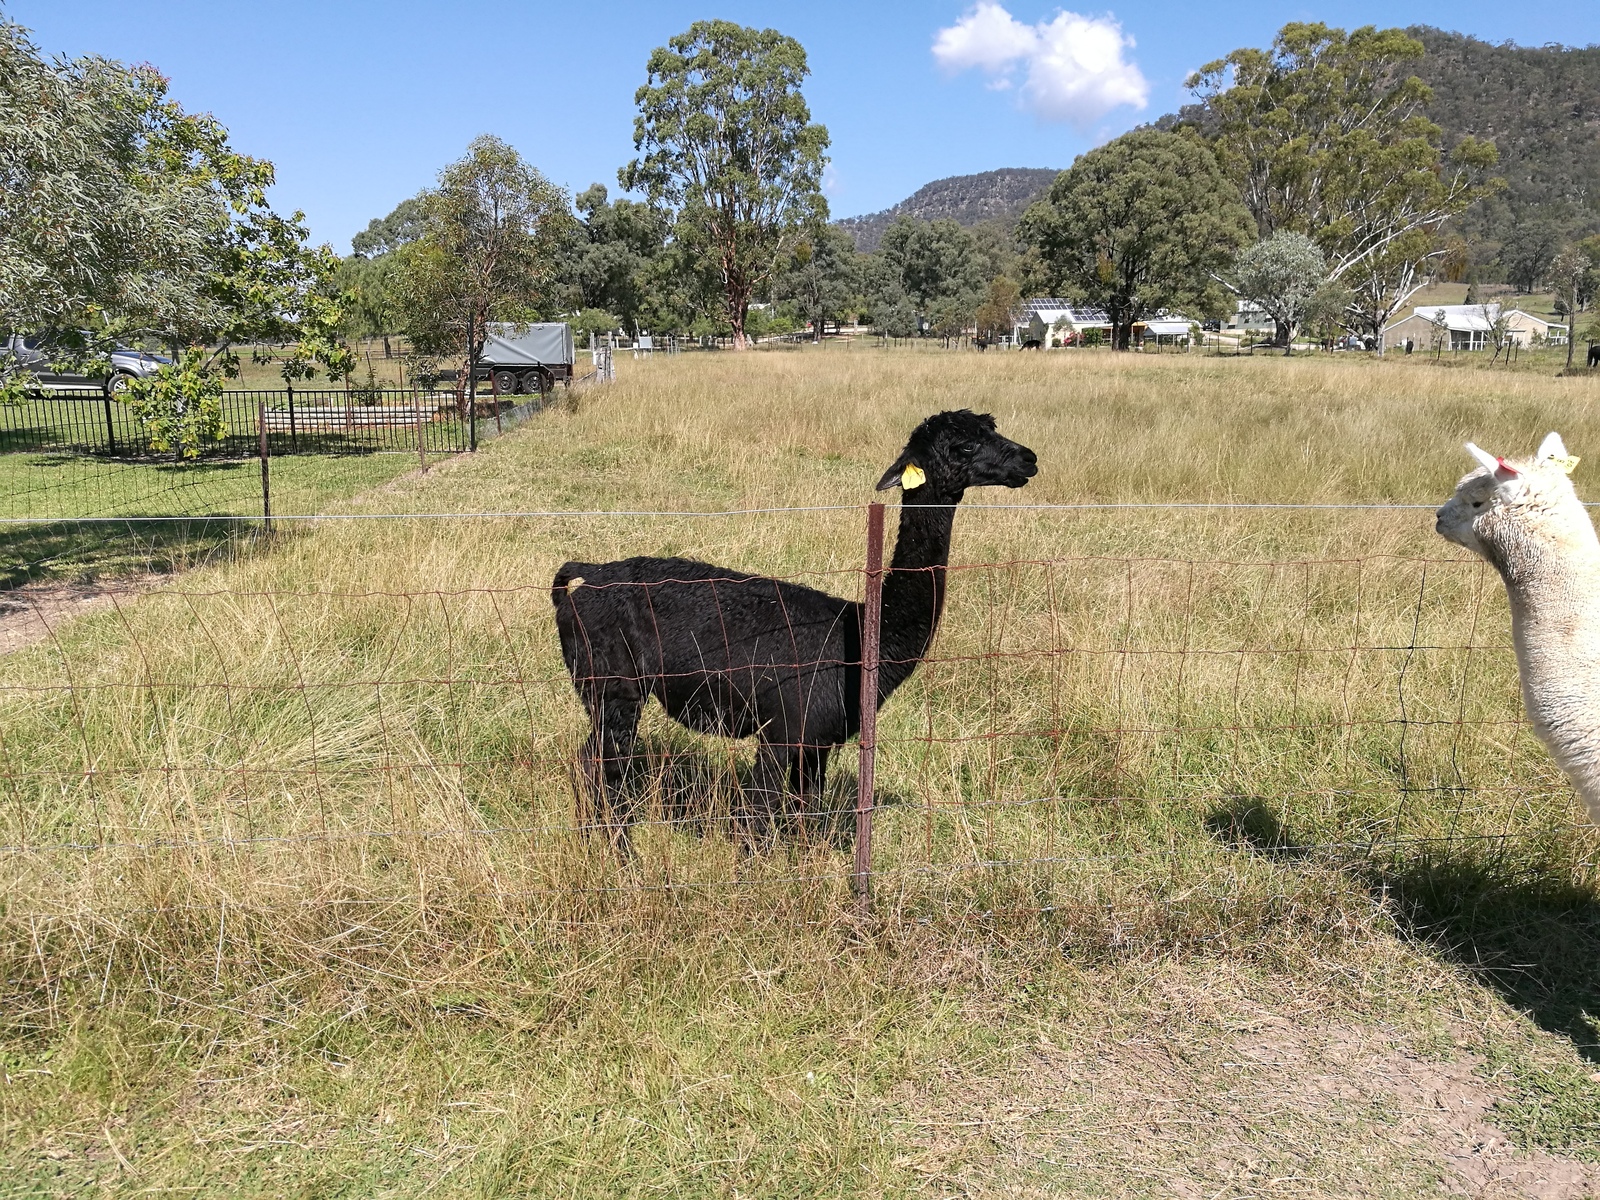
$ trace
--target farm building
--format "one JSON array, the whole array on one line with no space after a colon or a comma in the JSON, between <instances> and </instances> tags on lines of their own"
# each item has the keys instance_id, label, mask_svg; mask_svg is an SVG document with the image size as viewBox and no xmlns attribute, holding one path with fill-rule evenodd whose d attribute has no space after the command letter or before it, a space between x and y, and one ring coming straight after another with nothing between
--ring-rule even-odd
<instances>
[{"instance_id":1,"label":"farm building","mask_svg":"<svg viewBox=\"0 0 1600 1200\"><path fill-rule=\"evenodd\" d=\"M1490 334L1493 323L1501 318L1503 312L1497 303L1479 305L1420 305L1410 314L1385 328L1383 335L1385 350L1403 350L1408 341L1417 349L1433 349L1435 338L1442 338L1442 348L1457 351L1481 350L1493 343ZM1509 340L1523 348L1537 341L1560 345L1566 341L1566 327L1516 308L1504 312Z\"/></svg>"},{"instance_id":2,"label":"farm building","mask_svg":"<svg viewBox=\"0 0 1600 1200\"><path fill-rule=\"evenodd\" d=\"M1224 319L1221 324L1222 331L1236 334L1251 333L1275 333L1276 325L1274 319L1263 309L1248 301L1239 300L1232 315Z\"/></svg>"},{"instance_id":3,"label":"farm building","mask_svg":"<svg viewBox=\"0 0 1600 1200\"><path fill-rule=\"evenodd\" d=\"M1108 341L1110 337L1111 325L1109 317L1103 310L1080 305L1059 298L1035 298L1025 302L1013 329L1014 345L1035 341L1045 348L1069 344L1091 329L1098 330Z\"/></svg>"},{"instance_id":4,"label":"farm building","mask_svg":"<svg viewBox=\"0 0 1600 1200\"><path fill-rule=\"evenodd\" d=\"M1158 347L1164 344L1168 345L1187 346L1191 341L1193 325L1189 319L1179 314L1168 314L1164 313L1144 323L1143 335L1146 340L1153 340Z\"/></svg>"},{"instance_id":5,"label":"farm building","mask_svg":"<svg viewBox=\"0 0 1600 1200\"><path fill-rule=\"evenodd\" d=\"M1013 329L1013 345L1020 346L1032 341L1047 349L1082 343L1084 335L1097 330L1103 341L1109 343L1112 337L1112 321L1104 310L1053 298L1040 298L1026 301ZM1157 344L1187 345L1191 336L1192 322L1181 314L1162 312L1145 322L1136 322L1133 327L1133 340L1137 343L1153 337Z\"/></svg>"}]
</instances>

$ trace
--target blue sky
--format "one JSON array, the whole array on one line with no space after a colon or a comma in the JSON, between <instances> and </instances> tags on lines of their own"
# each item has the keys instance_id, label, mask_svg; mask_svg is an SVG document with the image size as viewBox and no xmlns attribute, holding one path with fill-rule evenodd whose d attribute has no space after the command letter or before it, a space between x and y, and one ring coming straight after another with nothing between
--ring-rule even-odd
<instances>
[{"instance_id":1,"label":"blue sky","mask_svg":"<svg viewBox=\"0 0 1600 1200\"><path fill-rule=\"evenodd\" d=\"M934 178L1007 166L1064 167L1091 145L1179 106L1186 72L1243 44L1264 45L1285 20L1320 20L1337 25L1436 23L1495 42L1590 44L1600 42L1600 5L1591 0L1547 5L1350 0L1306 5L1141 2L1074 10L1017 0L916 3L683 3L678 0L576 4L332 0L242 4L218 0L9 0L3 11L27 27L45 52L151 62L172 78L173 95L190 110L211 111L230 129L235 147L278 166L277 206L305 210L314 236L346 253L350 235L421 188L479 132L493 132L509 141L553 180L574 191L600 181L616 192L616 171L632 154L633 101L650 50L697 19L719 17L778 29L801 40L813 71L805 90L813 113L833 137L827 188L834 216L885 208Z\"/></svg>"}]
</instances>

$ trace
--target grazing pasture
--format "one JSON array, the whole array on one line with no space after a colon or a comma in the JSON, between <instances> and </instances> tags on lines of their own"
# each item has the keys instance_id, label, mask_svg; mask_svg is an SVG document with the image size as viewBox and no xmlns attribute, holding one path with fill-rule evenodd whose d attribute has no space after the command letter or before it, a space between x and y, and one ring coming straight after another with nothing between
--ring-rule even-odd
<instances>
[{"instance_id":1,"label":"grazing pasture","mask_svg":"<svg viewBox=\"0 0 1600 1200\"><path fill-rule=\"evenodd\" d=\"M249 1195L1196 1195L1583 1194L1600 1151L1598 837L1522 721L1504 595L1493 573L1433 535L1432 513L1468 466L1461 442L1527 454L1549 428L1600 464L1600 382L1420 362L1095 354L942 354L828 347L624 361L616 386L584 392L468 457L395 479L337 506L346 520L296 524L0 660L0 1176L32 1195L208 1188ZM860 596L865 501L918 420L955 406L993 412L1002 431L1038 451L1041 471L1025 490L970 492L955 521L946 616L928 660L880 713L873 916L853 914L848 821L821 819L746 857L726 834L730 799L754 760L754 743L700 738L647 710L632 859L574 829L573 760L587 725L560 658L547 584L561 561L680 554ZM829 781L827 810L854 805L853 744Z\"/></svg>"}]
</instances>

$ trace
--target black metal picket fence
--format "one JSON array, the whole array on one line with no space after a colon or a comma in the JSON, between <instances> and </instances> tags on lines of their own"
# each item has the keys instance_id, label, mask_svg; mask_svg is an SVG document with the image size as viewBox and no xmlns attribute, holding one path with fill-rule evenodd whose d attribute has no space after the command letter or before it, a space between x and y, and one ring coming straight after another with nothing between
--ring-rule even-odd
<instances>
[{"instance_id":1,"label":"black metal picket fence","mask_svg":"<svg viewBox=\"0 0 1600 1200\"><path fill-rule=\"evenodd\" d=\"M392 451L438 454L469 450L476 438L453 391L306 389L288 387L270 390L226 390L222 395L223 437L202 447L207 457L238 458L258 455L263 431L272 454ZM128 457L150 456L150 439L130 406L96 389L45 392L17 405L0 405L0 453L70 453ZM487 394L478 397L479 432L487 432L517 417L508 402Z\"/></svg>"}]
</instances>

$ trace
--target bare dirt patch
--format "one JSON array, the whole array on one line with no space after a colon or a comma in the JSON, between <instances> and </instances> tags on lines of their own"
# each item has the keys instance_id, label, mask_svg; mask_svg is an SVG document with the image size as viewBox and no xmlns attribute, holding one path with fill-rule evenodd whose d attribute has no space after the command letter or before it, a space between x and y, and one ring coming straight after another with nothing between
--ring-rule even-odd
<instances>
[{"instance_id":1,"label":"bare dirt patch","mask_svg":"<svg viewBox=\"0 0 1600 1200\"><path fill-rule=\"evenodd\" d=\"M1196 1039L1193 1031L1166 1037L1161 1030L1062 1047L1045 1040L1023 1052L1003 1076L979 1081L953 1079L939 1097L909 1104L912 1150L901 1161L923 1175L935 1195L1012 1196L1078 1195L1200 1198L1443 1195L1519 1200L1569 1200L1600 1195L1600 1168L1555 1154L1516 1148L1491 1119L1497 1096L1475 1056L1433 1061L1394 1031L1327 1021L1303 1023L1264 1012Z\"/></svg>"},{"instance_id":2,"label":"bare dirt patch","mask_svg":"<svg viewBox=\"0 0 1600 1200\"><path fill-rule=\"evenodd\" d=\"M109 608L120 598L132 597L159 586L170 577L156 574L145 574L90 582L68 583L36 583L0 592L0 654L9 653L48 639L65 623L78 617Z\"/></svg>"}]
</instances>

